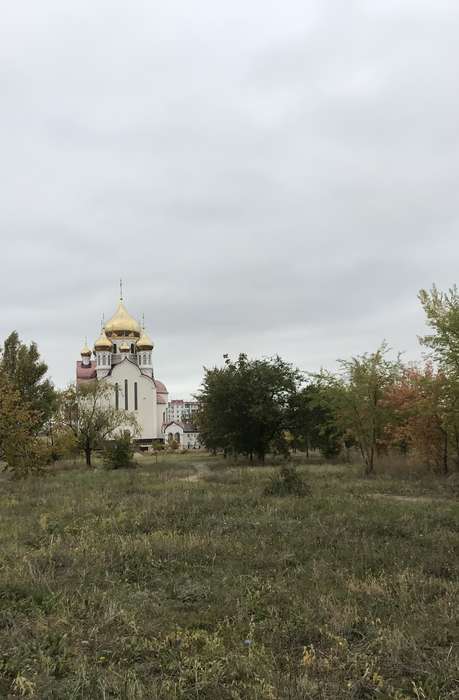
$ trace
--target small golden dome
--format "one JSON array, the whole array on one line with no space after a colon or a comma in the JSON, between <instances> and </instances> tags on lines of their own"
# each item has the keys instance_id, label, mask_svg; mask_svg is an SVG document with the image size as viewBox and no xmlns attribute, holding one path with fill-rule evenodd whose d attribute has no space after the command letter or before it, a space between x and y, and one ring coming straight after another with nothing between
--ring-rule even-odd
<instances>
[{"instance_id":1,"label":"small golden dome","mask_svg":"<svg viewBox=\"0 0 459 700\"><path fill-rule=\"evenodd\" d=\"M104 329L102 329L100 337L99 337L94 346L96 351L103 350L111 350L112 344L110 340L108 338L106 334Z\"/></svg>"},{"instance_id":2,"label":"small golden dome","mask_svg":"<svg viewBox=\"0 0 459 700\"><path fill-rule=\"evenodd\" d=\"M140 338L138 341L136 346L138 350L151 350L155 347L152 341L144 329Z\"/></svg>"},{"instance_id":3,"label":"small golden dome","mask_svg":"<svg viewBox=\"0 0 459 700\"><path fill-rule=\"evenodd\" d=\"M120 353L121 352L129 352L130 350L130 346L128 343L124 342L119 346Z\"/></svg>"},{"instance_id":4,"label":"small golden dome","mask_svg":"<svg viewBox=\"0 0 459 700\"><path fill-rule=\"evenodd\" d=\"M113 316L105 325L105 331L109 337L113 335L119 335L125 333L139 337L141 332L141 329L139 324L128 312L121 299L116 312Z\"/></svg>"},{"instance_id":5,"label":"small golden dome","mask_svg":"<svg viewBox=\"0 0 459 700\"><path fill-rule=\"evenodd\" d=\"M86 340L85 343L85 344L80 353L82 357L91 357L92 352L90 348L88 347L87 342Z\"/></svg>"}]
</instances>

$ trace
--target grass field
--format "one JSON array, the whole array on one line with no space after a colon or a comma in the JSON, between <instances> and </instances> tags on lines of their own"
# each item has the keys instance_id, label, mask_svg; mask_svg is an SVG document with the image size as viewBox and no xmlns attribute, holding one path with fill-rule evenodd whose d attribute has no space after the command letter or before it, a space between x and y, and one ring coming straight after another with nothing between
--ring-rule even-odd
<instances>
[{"instance_id":1,"label":"grass field","mask_svg":"<svg viewBox=\"0 0 459 700\"><path fill-rule=\"evenodd\" d=\"M445 700L459 697L456 649L458 506L447 480L360 479L357 468L345 466L300 466L311 487L311 494L301 498L263 496L263 489L273 472L273 468L234 466L203 456L163 456L159 464L142 456L138 470L113 472L58 468L53 476L20 483L0 480L0 698L168 699L323 699L372 698Z\"/></svg>"}]
</instances>

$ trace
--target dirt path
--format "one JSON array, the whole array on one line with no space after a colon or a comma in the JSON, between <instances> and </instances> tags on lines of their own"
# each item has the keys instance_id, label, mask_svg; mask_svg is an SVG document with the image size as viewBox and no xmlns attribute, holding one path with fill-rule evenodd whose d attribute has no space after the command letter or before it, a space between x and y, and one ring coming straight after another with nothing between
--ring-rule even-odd
<instances>
[{"instance_id":1,"label":"dirt path","mask_svg":"<svg viewBox=\"0 0 459 700\"><path fill-rule=\"evenodd\" d=\"M181 480L192 482L196 482L200 480L210 473L210 470L207 464L199 462L197 462L190 465L195 470L195 474L186 477L182 477Z\"/></svg>"},{"instance_id":2,"label":"dirt path","mask_svg":"<svg viewBox=\"0 0 459 700\"><path fill-rule=\"evenodd\" d=\"M449 500L451 499L444 498L424 496L408 496L392 494L377 493L368 494L371 498L386 499L400 502L411 503L424 503L441 502L445 500Z\"/></svg>"}]
</instances>

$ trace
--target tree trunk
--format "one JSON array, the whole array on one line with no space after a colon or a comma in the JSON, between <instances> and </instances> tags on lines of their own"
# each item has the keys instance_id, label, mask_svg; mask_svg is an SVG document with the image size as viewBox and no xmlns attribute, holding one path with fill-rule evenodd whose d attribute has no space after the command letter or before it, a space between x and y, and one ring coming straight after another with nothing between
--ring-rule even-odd
<instances>
[{"instance_id":1,"label":"tree trunk","mask_svg":"<svg viewBox=\"0 0 459 700\"><path fill-rule=\"evenodd\" d=\"M374 470L374 449L375 448L371 447L368 455L365 461L366 463L365 471L365 475L368 476L372 475Z\"/></svg>"},{"instance_id":2,"label":"tree trunk","mask_svg":"<svg viewBox=\"0 0 459 700\"><path fill-rule=\"evenodd\" d=\"M443 438L444 436L443 445L443 457L442 462L443 470L443 474L446 475L448 474L448 435L447 431L443 431Z\"/></svg>"},{"instance_id":3,"label":"tree trunk","mask_svg":"<svg viewBox=\"0 0 459 700\"><path fill-rule=\"evenodd\" d=\"M92 453L91 447L87 444L85 448L85 453L86 465L87 467L91 467L92 466L91 461L91 451Z\"/></svg>"}]
</instances>

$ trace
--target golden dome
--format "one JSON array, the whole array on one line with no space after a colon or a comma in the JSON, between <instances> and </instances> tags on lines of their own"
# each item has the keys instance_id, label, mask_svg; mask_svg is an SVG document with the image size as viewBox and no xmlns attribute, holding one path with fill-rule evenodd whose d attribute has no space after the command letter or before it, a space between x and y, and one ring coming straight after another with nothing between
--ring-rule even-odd
<instances>
[{"instance_id":1,"label":"golden dome","mask_svg":"<svg viewBox=\"0 0 459 700\"><path fill-rule=\"evenodd\" d=\"M130 346L128 343L124 342L119 346L120 353L121 352L129 352L130 350Z\"/></svg>"},{"instance_id":2,"label":"golden dome","mask_svg":"<svg viewBox=\"0 0 459 700\"><path fill-rule=\"evenodd\" d=\"M96 351L101 350L111 350L112 345L111 341L107 337L104 329L102 329L100 337L99 337L94 346Z\"/></svg>"},{"instance_id":3,"label":"golden dome","mask_svg":"<svg viewBox=\"0 0 459 700\"><path fill-rule=\"evenodd\" d=\"M118 336L129 335L140 336L141 330L139 324L128 312L121 299L116 312L113 316L105 325L105 331L110 338L113 335Z\"/></svg>"},{"instance_id":4,"label":"golden dome","mask_svg":"<svg viewBox=\"0 0 459 700\"><path fill-rule=\"evenodd\" d=\"M146 333L144 329L140 338L138 341L136 346L138 350L152 350L154 346L154 345L147 333Z\"/></svg>"},{"instance_id":5,"label":"golden dome","mask_svg":"<svg viewBox=\"0 0 459 700\"><path fill-rule=\"evenodd\" d=\"M85 344L80 353L82 357L91 357L92 352L90 348L88 347L87 342L86 340L85 343Z\"/></svg>"}]
</instances>

